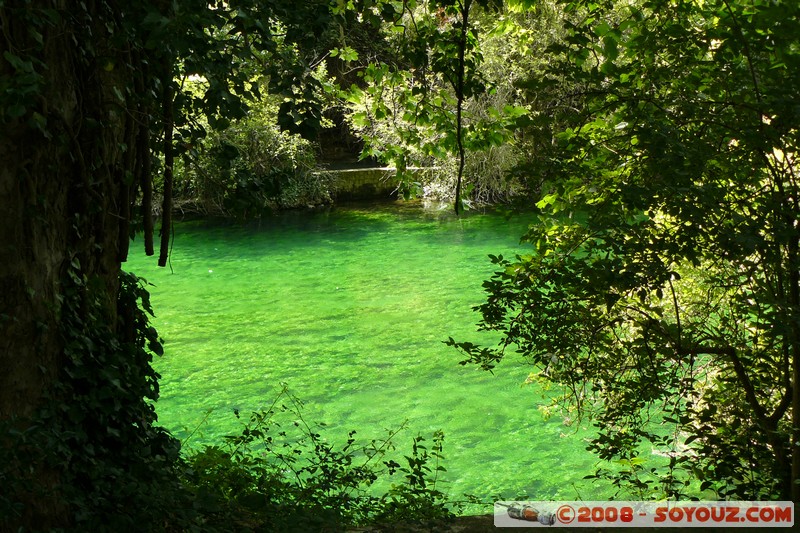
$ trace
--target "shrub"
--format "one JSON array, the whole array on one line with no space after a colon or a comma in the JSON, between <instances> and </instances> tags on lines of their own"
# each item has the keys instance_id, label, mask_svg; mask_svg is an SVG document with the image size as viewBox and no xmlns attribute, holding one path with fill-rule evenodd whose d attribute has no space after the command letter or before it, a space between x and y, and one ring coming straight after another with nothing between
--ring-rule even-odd
<instances>
[{"instance_id":1,"label":"shrub","mask_svg":"<svg viewBox=\"0 0 800 533\"><path fill-rule=\"evenodd\" d=\"M189 151L177 171L181 199L177 202L185 209L196 210L203 214L230 216L241 219L252 219L274 210L330 203L329 179L317 172L316 150L313 144L297 135L281 131L277 124L277 106L265 99L252 109L244 119L234 122L225 130L211 132L193 152Z\"/></svg>"},{"instance_id":2,"label":"shrub","mask_svg":"<svg viewBox=\"0 0 800 533\"><path fill-rule=\"evenodd\" d=\"M206 446L185 456L188 467L185 482L205 511L209 525L275 531L325 531L382 521L447 519L452 516L443 493L436 488L437 474L445 469L441 466L443 434L436 432L430 451L425 445L425 437L414 437L411 454L404 456L405 466L385 457L394 447L392 440L404 426L390 433L385 439L358 444L352 430L343 445L331 444L303 418L301 404L285 386L269 409L251 415L241 434L227 437L222 445ZM379 478L392 478L398 473L404 476L383 495L377 495L369 490Z\"/></svg>"}]
</instances>

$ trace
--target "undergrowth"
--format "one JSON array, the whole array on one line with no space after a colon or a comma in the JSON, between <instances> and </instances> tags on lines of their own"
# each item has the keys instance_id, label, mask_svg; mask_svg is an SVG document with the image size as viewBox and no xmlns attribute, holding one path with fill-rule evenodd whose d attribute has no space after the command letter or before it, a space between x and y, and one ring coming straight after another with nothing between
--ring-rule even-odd
<instances>
[{"instance_id":1,"label":"undergrowth","mask_svg":"<svg viewBox=\"0 0 800 533\"><path fill-rule=\"evenodd\" d=\"M452 519L459 505L448 502L446 494L437 488L439 473L446 471L442 464L444 435L438 430L429 439L420 435L413 438L410 452L402 457L402 464L389 457L396 457L394 439L405 426L389 431L384 438L358 443L355 431L350 431L342 444L331 443L319 432L321 428L308 423L303 415L301 402L285 385L268 410L252 413L239 435L225 437L223 443L185 452L185 486L190 490L197 505L203 509L203 526L211 530L305 531L339 531L351 526L403 522L434 522ZM376 483L389 486L387 490L374 491Z\"/></svg>"},{"instance_id":2,"label":"undergrowth","mask_svg":"<svg viewBox=\"0 0 800 533\"><path fill-rule=\"evenodd\" d=\"M353 430L342 443L332 442L304 418L302 403L284 386L268 409L249 415L240 434L226 437L219 443L194 450L157 425L154 404L158 396L158 374L151 368L152 357L164 352L156 331L148 321L152 313L145 281L127 273L121 273L117 323L109 322L107 306L96 294L97 284L79 274L77 262L70 272L72 281L64 298L61 327L67 361L50 398L27 420L0 421L0 531L99 532L290 532L341 531L353 526L407 522L438 522L449 519L463 507L451 502L439 488L443 456L443 433L414 437L407 453L395 449L394 440L406 424L380 439L359 443Z\"/></svg>"}]
</instances>

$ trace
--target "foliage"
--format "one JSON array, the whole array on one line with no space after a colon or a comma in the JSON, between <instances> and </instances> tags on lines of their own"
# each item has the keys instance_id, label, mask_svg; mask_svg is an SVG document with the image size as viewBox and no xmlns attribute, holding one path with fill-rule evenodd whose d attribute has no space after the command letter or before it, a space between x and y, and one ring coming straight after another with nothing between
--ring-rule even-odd
<instances>
[{"instance_id":1,"label":"foliage","mask_svg":"<svg viewBox=\"0 0 800 533\"><path fill-rule=\"evenodd\" d=\"M160 16L156 35L173 44L169 52L163 100L163 136L164 174L160 266L165 265L172 203L174 158L181 155L187 160L197 156L198 146L207 133L206 124L217 132L227 129L233 121L246 118L250 103L260 101L262 87L266 86L269 93L281 95L278 111L272 116L281 129L310 138L314 136L322 122L319 79L310 75L312 61L318 61L316 50L318 36L328 33L333 23L332 14L326 2L305 2L301 7L281 1L265 5L258 2L244 1L230 5L224 2L177 7L172 17ZM253 174L251 169L239 169L230 187L224 185L221 196L227 200L226 209L241 217L259 216L285 184L298 190L297 181L309 183L308 176L291 176L282 168L271 175ZM213 157L224 166L230 166L224 160L233 158L232 144L222 140L220 150ZM203 83L185 83L197 79ZM244 125L253 120L252 113ZM252 161L257 166L264 161ZM166 37L171 33L179 37Z\"/></svg>"},{"instance_id":2,"label":"foliage","mask_svg":"<svg viewBox=\"0 0 800 533\"><path fill-rule=\"evenodd\" d=\"M443 449L444 435L440 430L433 433L430 450L423 443L426 439L420 435L413 439L411 456L404 456L408 466L402 466L392 460L385 462L389 475L398 471L404 474L404 482L392 485L390 491L380 499L380 503L373 520L384 522L431 520L439 520L453 516L446 506L445 494L436 488L438 473L446 471L440 463L444 460ZM434 462L433 468L428 464Z\"/></svg>"},{"instance_id":3,"label":"foliage","mask_svg":"<svg viewBox=\"0 0 800 533\"><path fill-rule=\"evenodd\" d=\"M564 385L563 402L594 418L599 433L590 446L602 459L617 460L625 467L597 473L645 497L685 497L698 488L729 499L789 499L796 494L800 459L796 451L799 406L792 396L800 360L800 295L798 239L798 177L794 159L798 146L798 79L788 74L800 67L798 5L792 2L648 0L640 3L562 2L571 15L566 42L551 49L555 60L548 75L580 90L579 107L559 134L553 172L537 204L542 216L523 239L534 247L532 255L493 259L499 270L485 285L489 299L480 307L483 328L503 334L497 349L449 340L474 362L490 369L511 348L540 367L542 378ZM657 467L645 444L666 455L666 469Z\"/></svg>"},{"instance_id":4,"label":"foliage","mask_svg":"<svg viewBox=\"0 0 800 533\"><path fill-rule=\"evenodd\" d=\"M128 273L120 275L118 324L109 324L106 319L108 310L101 284L82 275L75 259L68 271L72 282L65 294L60 335L64 344L65 362L61 379L38 412L36 423L23 430L19 429L14 419L3 422L2 468L0 475L4 483L4 496L0 501L0 526L10 527L21 519L36 525L44 505L60 508L70 529L78 531L135 530L154 531L161 530L163 521L179 519L188 522L192 520L191 509L175 474L180 446L165 430L154 425L156 417L152 402L158 395L157 375L150 365L153 355L163 352L155 331L149 324L145 312L152 314L143 281ZM52 492L47 492L35 477L38 471L32 465L38 465L59 481Z\"/></svg>"},{"instance_id":5,"label":"foliage","mask_svg":"<svg viewBox=\"0 0 800 533\"><path fill-rule=\"evenodd\" d=\"M525 110L510 127L514 136L499 149L510 150L514 157L495 166L495 175L500 173L513 187L503 199L514 203L518 202L525 208L530 205L529 198L539 193L543 183L556 181L560 148L555 136L565 128L577 126L581 120L578 109L583 106L583 85L552 68L552 63L559 61L561 56L552 49L566 41L565 23L581 20L579 14L567 11L558 2L537 2L533 8L529 2L507 2L505 10L500 13L489 27L481 46L484 55L483 72L496 91L495 99ZM493 174L489 172L479 174L481 181Z\"/></svg>"},{"instance_id":6,"label":"foliage","mask_svg":"<svg viewBox=\"0 0 800 533\"><path fill-rule=\"evenodd\" d=\"M350 525L367 524L387 520L442 520L450 517L444 494L436 489L436 475L445 469L438 464L442 456L442 434L435 434L432 451L428 451L421 436L414 438L411 454L405 457L406 467L384 457L394 446L392 440L403 427L392 432L383 440L358 445L353 430L349 433L346 442L340 446L328 442L318 428L307 423L302 414L302 404L284 387L269 409L251 414L240 435L226 437L224 444L209 446L188 454L186 483L204 509L207 523L225 529L257 529L263 531L302 531L341 530ZM396 472L404 473L404 480L379 497L368 489L380 478L390 476ZM436 460L436 467L428 466L431 460Z\"/></svg>"},{"instance_id":7,"label":"foliage","mask_svg":"<svg viewBox=\"0 0 800 533\"><path fill-rule=\"evenodd\" d=\"M232 216L241 219L256 218L271 210L322 204L330 202L330 185L321 174L317 173L316 153L312 144L298 135L279 130L277 123L277 106L263 97L243 119L237 120L224 130L212 132L187 154L176 168L176 202L181 203L181 210L194 209L203 214Z\"/></svg>"},{"instance_id":8,"label":"foliage","mask_svg":"<svg viewBox=\"0 0 800 533\"><path fill-rule=\"evenodd\" d=\"M396 168L408 196L423 193L427 184L429 193L442 190L442 183L454 185L447 195L455 198L457 206L462 206L461 181L470 158L480 159L479 153L502 150L501 146L511 139L511 128L525 111L492 97L497 93L481 73L482 56L475 17L488 6L464 2L433 2L405 3L403 13L385 27L396 57L404 59L396 64L372 63L359 72L362 82L352 86L342 94L349 103L349 120L354 130L365 138L364 157L374 157ZM415 183L405 170L414 166L437 167L436 178L429 184ZM492 188L478 195L488 199L504 190L502 184L495 192ZM474 191L480 191L483 183L479 176L470 176Z\"/></svg>"}]
</instances>

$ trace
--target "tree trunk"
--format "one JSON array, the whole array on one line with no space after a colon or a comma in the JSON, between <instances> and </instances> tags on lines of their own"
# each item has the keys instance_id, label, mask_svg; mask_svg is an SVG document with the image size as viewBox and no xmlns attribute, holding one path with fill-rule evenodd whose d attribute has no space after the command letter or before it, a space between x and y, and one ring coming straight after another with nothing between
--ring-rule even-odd
<instances>
[{"instance_id":1,"label":"tree trunk","mask_svg":"<svg viewBox=\"0 0 800 533\"><path fill-rule=\"evenodd\" d=\"M0 231L0 302L3 349L0 353L0 418L29 415L38 405L43 392L58 372L60 347L58 329L62 283L68 264L80 265L80 271L104 284L107 308L113 325L119 267L120 226L129 207L120 205L126 169L125 148L134 145L124 135L139 130L117 95L130 81L124 71L92 61L82 64L80 46L87 43L73 41L73 36L85 34L87 28L74 28L81 19L62 16L57 24L43 26L42 45L37 47L18 11L36 9L28 4L17 10L7 1L1 12L6 40L0 42L3 52L39 48L40 59L46 66L38 93L27 101L26 113L4 125L0 147L0 212L4 213ZM66 14L71 8L63 1L37 2ZM95 27L95 50L102 50L104 31ZM20 75L6 62L2 64L2 76ZM103 20L92 19L98 27Z\"/></svg>"},{"instance_id":2,"label":"tree trunk","mask_svg":"<svg viewBox=\"0 0 800 533\"><path fill-rule=\"evenodd\" d=\"M126 253L128 236L127 221L136 190L129 177L135 174L131 165L142 159L129 151L134 150L141 123L129 112L124 90L132 85L136 70L118 41L114 41L113 15L109 15L109 1L100 5L87 0L83 9L63 0L13 1L0 4L0 58L0 78L11 81L0 102L3 123L0 145L0 285L0 422L10 422L18 429L26 430L38 410L51 395L65 362L62 314L75 311L63 309L70 274L78 273L92 283L92 298L100 298L107 325L115 328L120 254ZM31 526L46 528L61 521L58 500L38 501L32 496L25 520ZM57 486L59 473L39 465L31 474L32 482L54 490ZM38 77L26 76L28 63ZM8 443L8 435L0 437L0 448Z\"/></svg>"}]
</instances>

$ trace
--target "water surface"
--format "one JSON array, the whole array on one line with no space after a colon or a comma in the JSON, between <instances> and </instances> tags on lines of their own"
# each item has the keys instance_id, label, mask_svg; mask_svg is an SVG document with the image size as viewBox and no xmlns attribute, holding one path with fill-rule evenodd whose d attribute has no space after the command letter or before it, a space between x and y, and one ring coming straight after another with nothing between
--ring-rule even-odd
<instances>
[{"instance_id":1,"label":"water surface","mask_svg":"<svg viewBox=\"0 0 800 533\"><path fill-rule=\"evenodd\" d=\"M177 224L170 268L158 269L153 258L134 253L126 268L150 281L156 328L165 340L165 355L154 363L161 377L161 398L157 404L158 419L180 439L186 438L207 417L189 443L193 445L211 444L242 427L232 411L248 412L269 406L285 382L304 403L306 419L327 424L325 437L343 442L351 428L363 439L377 438L408 420L408 429L396 438L399 447L407 448L413 435L445 431L446 472L441 487L455 498L464 493L534 499L602 499L611 492L581 480L593 470L594 458L584 450L587 433L556 416L545 421L537 406L544 402L538 390L523 384L532 368L512 356L491 374L459 363L461 355L441 342L447 338L491 342L491 338L474 331L479 316L470 309L483 301L481 284L493 271L486 254L512 255L526 249L518 242L530 218L474 213L457 218L449 211L393 204L382 206L341 207L325 212L284 214L244 228L201 221Z\"/></svg>"}]
</instances>

